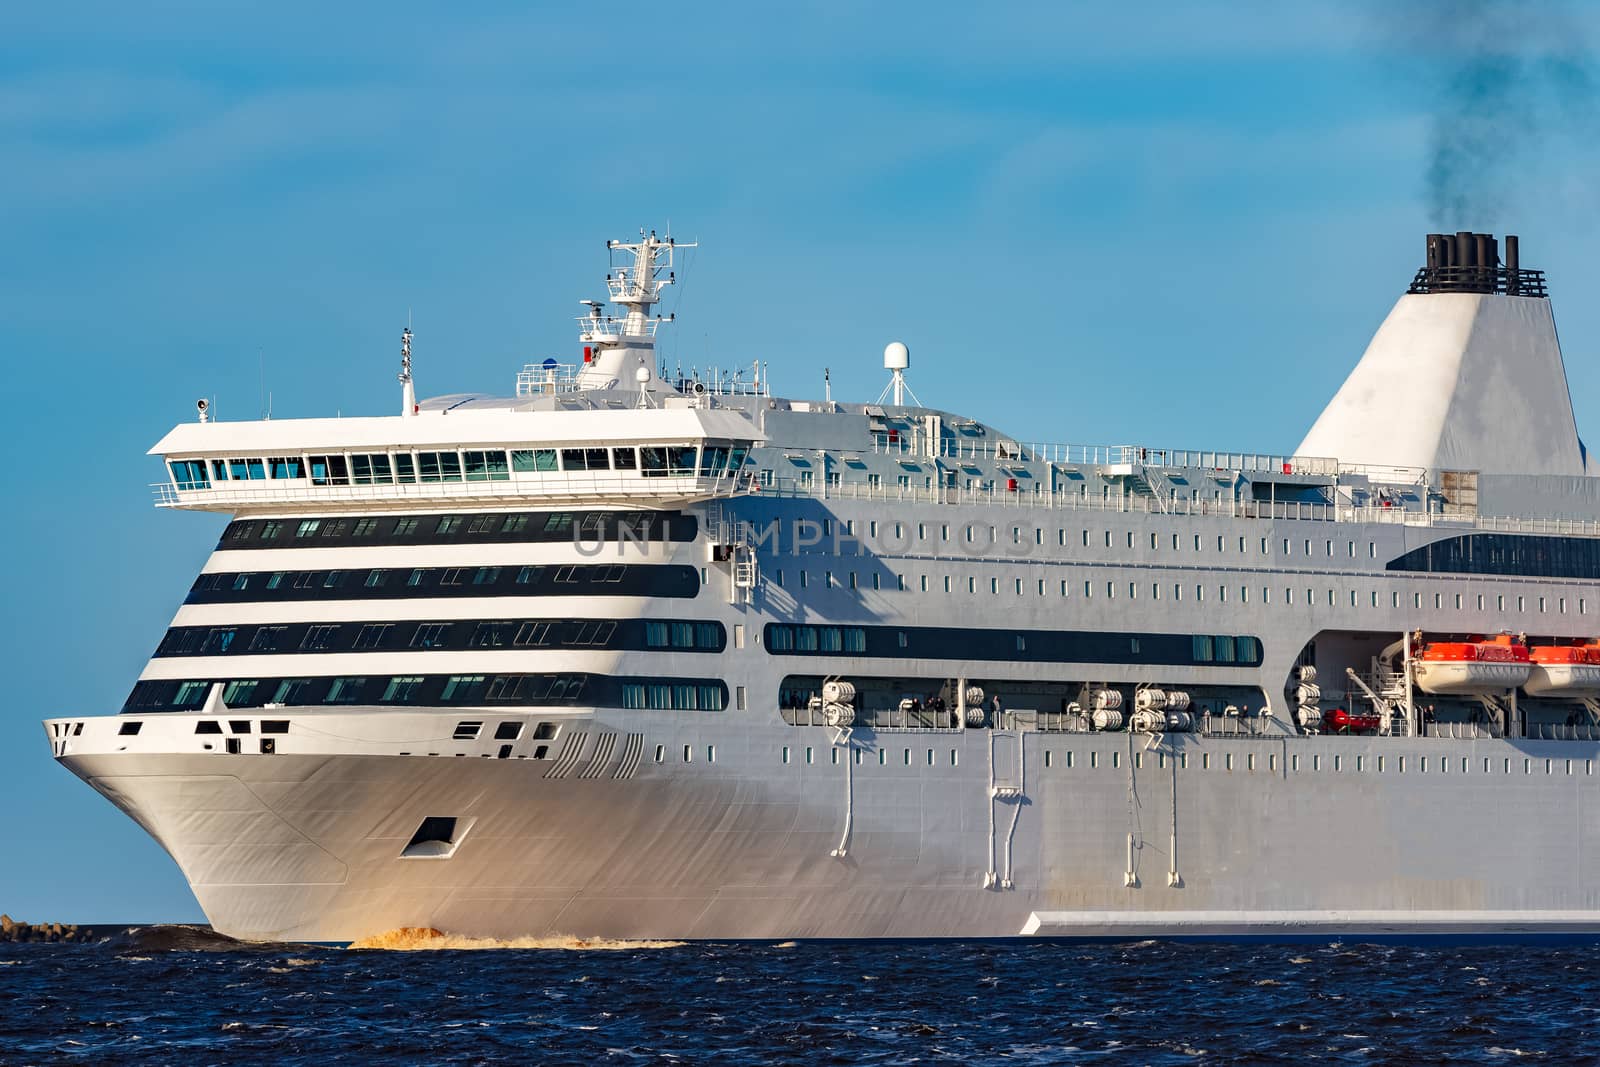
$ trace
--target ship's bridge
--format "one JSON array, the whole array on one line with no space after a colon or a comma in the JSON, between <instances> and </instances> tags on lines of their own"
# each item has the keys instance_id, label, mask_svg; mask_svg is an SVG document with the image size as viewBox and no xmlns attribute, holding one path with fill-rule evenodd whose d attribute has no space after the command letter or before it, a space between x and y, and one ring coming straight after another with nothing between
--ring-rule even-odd
<instances>
[{"instance_id":1,"label":"ship's bridge","mask_svg":"<svg viewBox=\"0 0 1600 1067\"><path fill-rule=\"evenodd\" d=\"M170 480L153 485L158 506L224 512L311 507L320 511L392 507L580 503L646 507L676 506L750 491L753 482L743 471L749 451L764 439L754 423L740 412L685 403L681 406L619 410L545 411L481 410L465 407L425 410L414 416L189 423L177 426L149 451L165 459Z\"/></svg>"}]
</instances>

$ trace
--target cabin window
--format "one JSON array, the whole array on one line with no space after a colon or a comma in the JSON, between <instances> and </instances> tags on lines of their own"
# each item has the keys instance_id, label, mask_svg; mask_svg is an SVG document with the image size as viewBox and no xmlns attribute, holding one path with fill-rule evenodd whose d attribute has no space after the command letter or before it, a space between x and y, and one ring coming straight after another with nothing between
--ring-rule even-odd
<instances>
[{"instance_id":1,"label":"cabin window","mask_svg":"<svg viewBox=\"0 0 1600 1067\"><path fill-rule=\"evenodd\" d=\"M278 704L299 704L308 702L308 691L311 685L311 680L306 678L289 678L281 681L269 703Z\"/></svg>"},{"instance_id":2,"label":"cabin window","mask_svg":"<svg viewBox=\"0 0 1600 1067\"><path fill-rule=\"evenodd\" d=\"M367 682L366 677L340 677L333 680L325 699L325 703L353 703L359 700Z\"/></svg>"},{"instance_id":3,"label":"cabin window","mask_svg":"<svg viewBox=\"0 0 1600 1067\"><path fill-rule=\"evenodd\" d=\"M272 457L268 459L272 479L300 479L305 477L304 462L299 456L293 457Z\"/></svg>"}]
</instances>

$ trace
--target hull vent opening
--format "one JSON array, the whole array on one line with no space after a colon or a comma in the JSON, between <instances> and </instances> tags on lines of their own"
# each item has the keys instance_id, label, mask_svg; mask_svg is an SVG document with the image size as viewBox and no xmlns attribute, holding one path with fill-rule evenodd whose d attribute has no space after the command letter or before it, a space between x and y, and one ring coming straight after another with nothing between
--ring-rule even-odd
<instances>
[{"instance_id":1,"label":"hull vent opening","mask_svg":"<svg viewBox=\"0 0 1600 1067\"><path fill-rule=\"evenodd\" d=\"M457 848L471 825L471 821L450 817L429 816L423 819L401 854L401 858L449 858Z\"/></svg>"}]
</instances>

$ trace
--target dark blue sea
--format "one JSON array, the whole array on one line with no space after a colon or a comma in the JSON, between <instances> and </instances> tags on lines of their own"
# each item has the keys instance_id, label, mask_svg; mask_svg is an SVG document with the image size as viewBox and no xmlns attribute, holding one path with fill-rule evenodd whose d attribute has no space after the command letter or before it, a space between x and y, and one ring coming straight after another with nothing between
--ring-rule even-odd
<instances>
[{"instance_id":1,"label":"dark blue sea","mask_svg":"<svg viewBox=\"0 0 1600 1067\"><path fill-rule=\"evenodd\" d=\"M1345 944L804 943L783 945L703 944L651 949L390 952L289 946L198 952L205 944L157 929L125 932L97 945L0 945L0 1063L228 1063L913 1064L1241 1064L1301 1062L1377 1064L1600 1063L1600 948L1507 946L1439 947Z\"/></svg>"}]
</instances>

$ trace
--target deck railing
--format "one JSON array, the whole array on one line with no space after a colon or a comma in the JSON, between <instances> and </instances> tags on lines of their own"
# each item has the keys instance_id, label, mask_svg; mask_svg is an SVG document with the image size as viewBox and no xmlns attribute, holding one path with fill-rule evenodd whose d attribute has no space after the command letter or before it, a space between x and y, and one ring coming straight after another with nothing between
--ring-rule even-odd
<instances>
[{"instance_id":1,"label":"deck railing","mask_svg":"<svg viewBox=\"0 0 1600 1067\"><path fill-rule=\"evenodd\" d=\"M1302 502L1264 502L1156 497L1122 493L1110 497L1051 490L1043 486L1023 486L1014 491L1001 486L962 488L844 482L835 485L781 478L759 488L759 495L768 496L971 506L1021 511L1085 511L1341 523L1402 525L1475 531L1553 534L1589 537L1600 537L1600 521L1459 515L1392 507Z\"/></svg>"},{"instance_id":2,"label":"deck railing","mask_svg":"<svg viewBox=\"0 0 1600 1067\"><path fill-rule=\"evenodd\" d=\"M1083 445L1016 441L993 436L969 436L962 434L941 440L937 449L930 453L920 430L914 427L906 430L874 429L872 452L916 459L980 460L1022 466L1032 463L1071 467L1185 468L1242 473L1335 478L1341 475L1358 475L1388 484L1412 485L1425 481L1426 471L1412 467L1341 464L1336 458L1131 445Z\"/></svg>"},{"instance_id":3,"label":"deck railing","mask_svg":"<svg viewBox=\"0 0 1600 1067\"><path fill-rule=\"evenodd\" d=\"M749 475L644 477L636 474L589 475L561 473L523 480L359 485L315 485L302 479L295 482L253 481L215 483L207 489L180 490L170 481L150 485L157 507L221 510L269 505L333 505L372 502L390 506L405 506L423 503L526 502L589 500L622 504L666 500L688 502L732 496L749 489Z\"/></svg>"}]
</instances>

